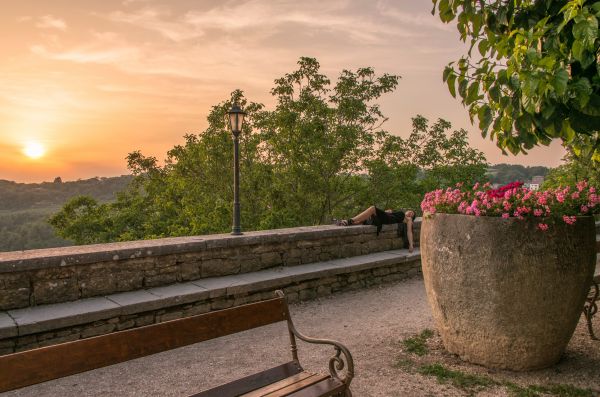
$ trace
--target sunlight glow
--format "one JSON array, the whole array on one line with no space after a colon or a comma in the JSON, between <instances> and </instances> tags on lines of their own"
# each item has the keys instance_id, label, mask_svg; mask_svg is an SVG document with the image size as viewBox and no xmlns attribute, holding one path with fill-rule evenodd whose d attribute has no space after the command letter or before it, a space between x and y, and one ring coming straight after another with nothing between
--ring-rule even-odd
<instances>
[{"instance_id":1,"label":"sunlight glow","mask_svg":"<svg viewBox=\"0 0 600 397\"><path fill-rule=\"evenodd\" d=\"M33 159L37 159L41 157L45 154L46 150L45 149L39 142L31 141L26 144L23 149L23 153L28 157Z\"/></svg>"}]
</instances>

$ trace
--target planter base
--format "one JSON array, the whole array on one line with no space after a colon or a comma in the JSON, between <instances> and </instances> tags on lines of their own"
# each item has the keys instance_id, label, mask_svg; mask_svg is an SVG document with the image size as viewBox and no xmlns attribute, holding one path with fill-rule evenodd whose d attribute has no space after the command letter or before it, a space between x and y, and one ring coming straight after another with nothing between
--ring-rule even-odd
<instances>
[{"instance_id":1,"label":"planter base","mask_svg":"<svg viewBox=\"0 0 600 397\"><path fill-rule=\"evenodd\" d=\"M423 221L421 233L421 252L424 278L428 298L437 327L447 350L467 361L490 367L514 370L531 370L551 366L560 359L578 322L593 275L595 264L595 225L592 217L580 217L573 226L560 223L551 226L551 230L544 232L537 230L533 222L487 217L441 214L436 214Z\"/></svg>"}]
</instances>

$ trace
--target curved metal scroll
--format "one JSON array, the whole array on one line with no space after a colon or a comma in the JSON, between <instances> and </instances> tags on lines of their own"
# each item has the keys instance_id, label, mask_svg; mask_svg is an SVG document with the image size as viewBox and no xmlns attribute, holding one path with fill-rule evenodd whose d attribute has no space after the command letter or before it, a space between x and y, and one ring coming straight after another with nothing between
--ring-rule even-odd
<instances>
[{"instance_id":1,"label":"curved metal scroll","mask_svg":"<svg viewBox=\"0 0 600 397\"><path fill-rule=\"evenodd\" d=\"M600 299L600 289L598 283L594 281L591 288L583 309L584 315L587 321L588 329L590 336L593 340L598 340L594 333L592 325L592 317L597 313L598 309L596 302Z\"/></svg>"},{"instance_id":2,"label":"curved metal scroll","mask_svg":"<svg viewBox=\"0 0 600 397\"><path fill-rule=\"evenodd\" d=\"M286 303L285 307L287 318L288 328L290 332L290 336L292 341L292 354L294 355L294 359L297 359L295 348L294 336L303 341L308 343L330 345L334 347L335 353L329 360L329 369L331 377L345 384L348 388L345 396L349 397L352 395L349 389L350 383L354 376L354 365L352 356L348 349L342 344L336 341L325 339L318 339L309 337L302 334L296 329L289 314L289 310ZM284 298L284 293L280 290L276 290L276 295L281 298ZM345 371L345 374L340 374L340 371Z\"/></svg>"}]
</instances>

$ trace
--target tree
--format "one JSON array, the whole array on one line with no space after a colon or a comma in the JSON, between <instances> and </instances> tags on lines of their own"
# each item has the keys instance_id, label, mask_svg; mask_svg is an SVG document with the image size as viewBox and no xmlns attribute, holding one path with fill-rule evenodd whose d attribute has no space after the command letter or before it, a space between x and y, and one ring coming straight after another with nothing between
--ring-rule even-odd
<instances>
[{"instance_id":1,"label":"tree","mask_svg":"<svg viewBox=\"0 0 600 397\"><path fill-rule=\"evenodd\" d=\"M277 99L277 108L268 114L261 126L264 131L264 142L263 155L278 177L274 179L270 191L273 212L280 221L285 221L281 226L328 223L337 209L353 207L350 203L367 187L356 175L366 173L368 161L375 159L377 146L388 133L379 128L387 120L375 102L383 94L393 91L398 84L399 76L385 74L378 77L372 68L360 68L356 72L344 70L333 88L329 79L319 72L320 65L315 59L302 57L299 62L299 69L276 80L272 93Z\"/></svg>"},{"instance_id":2,"label":"tree","mask_svg":"<svg viewBox=\"0 0 600 397\"><path fill-rule=\"evenodd\" d=\"M571 148L576 156L583 155L594 161L600 161L600 80L598 18L600 14L600 1L572 0L434 0L434 13L437 9L440 19L446 23L456 20L462 41L470 41L470 51L456 63L451 63L444 69L443 78L453 96L458 92L472 119L477 117L483 137L489 135L503 151L507 149L514 154L527 151L537 144L547 145L554 139L560 139Z\"/></svg>"},{"instance_id":3,"label":"tree","mask_svg":"<svg viewBox=\"0 0 600 397\"><path fill-rule=\"evenodd\" d=\"M233 92L231 98L213 107L208 117L208 128L200 134L187 134L185 144L176 146L168 152L164 165L159 165L157 159L135 151L127 155L128 167L135 176L131 184L113 203L99 204L95 200L79 198L68 203L51 221L61 236L83 243L204 234L230 231L232 215L232 138L224 117L234 102L242 105L247 114L240 137L241 161L242 226L247 231L329 223L332 217L346 217L372 204L387 208L418 207L425 185L419 177L432 175L432 183L449 184L472 174L475 179L486 171L482 153L468 147L466 131L462 130L446 135L451 125L441 119L430 130L426 118L416 117L414 133L406 140L391 134L381 128L386 119L376 102L380 96L395 89L400 77L386 74L378 76L371 68L342 71L335 85L319 71L319 63L313 58L300 58L297 70L276 80L272 93L278 102L274 110L266 110L263 105L247 101L240 90ZM461 171L453 173L457 166Z\"/></svg>"},{"instance_id":4,"label":"tree","mask_svg":"<svg viewBox=\"0 0 600 397\"><path fill-rule=\"evenodd\" d=\"M567 154L564 158L564 164L550 170L544 181L543 188L554 188L562 186L574 185L578 182L586 180L594 186L600 186L600 168L598 167L598 163L584 157L574 155L572 150L568 150Z\"/></svg>"},{"instance_id":5,"label":"tree","mask_svg":"<svg viewBox=\"0 0 600 397\"><path fill-rule=\"evenodd\" d=\"M417 165L424 173L422 184L425 192L440 187L452 186L459 182L470 184L481 181L485 178L485 173L488 165L484 154L480 151L469 146L468 139L468 132L463 129L455 130L450 133L452 127L450 122L440 119L430 127L427 119L419 115L413 119L413 131L408 139L407 145L410 149L410 155L406 157L410 162Z\"/></svg>"}]
</instances>

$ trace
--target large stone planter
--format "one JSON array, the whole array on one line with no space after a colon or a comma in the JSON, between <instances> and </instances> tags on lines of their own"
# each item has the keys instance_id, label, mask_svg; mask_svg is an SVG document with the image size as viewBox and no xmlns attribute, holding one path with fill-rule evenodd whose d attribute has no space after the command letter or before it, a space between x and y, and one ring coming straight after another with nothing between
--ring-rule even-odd
<instances>
[{"instance_id":1,"label":"large stone planter","mask_svg":"<svg viewBox=\"0 0 600 397\"><path fill-rule=\"evenodd\" d=\"M577 324L595 267L595 225L592 217L580 217L573 226L562 223L551 225L547 232L537 231L534 221L444 214L435 214L423 220L421 232L421 255L426 291L436 324L447 350L467 361L491 367L515 370L526 370L546 367L558 362Z\"/></svg>"}]
</instances>

